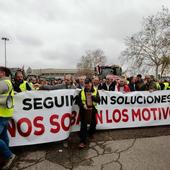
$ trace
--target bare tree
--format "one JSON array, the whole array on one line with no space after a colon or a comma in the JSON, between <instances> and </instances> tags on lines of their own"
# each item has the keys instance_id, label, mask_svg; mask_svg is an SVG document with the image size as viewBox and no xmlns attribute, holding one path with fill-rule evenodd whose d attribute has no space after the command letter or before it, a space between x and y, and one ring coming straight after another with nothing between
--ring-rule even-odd
<instances>
[{"instance_id":1,"label":"bare tree","mask_svg":"<svg viewBox=\"0 0 170 170\"><path fill-rule=\"evenodd\" d=\"M87 51L86 54L88 55L85 55L89 58L91 58L92 66L93 68L97 66L98 65L104 65L106 62L106 56L104 54L103 50L99 49L92 51Z\"/></svg>"},{"instance_id":2,"label":"bare tree","mask_svg":"<svg viewBox=\"0 0 170 170\"><path fill-rule=\"evenodd\" d=\"M131 36L126 38L125 43L127 47L122 53L121 55L121 59L129 63L129 66L133 66L133 67L146 70L146 65L148 69L155 68L155 73L156 77L158 76L158 72L161 66L162 68L162 74L165 69L165 68L169 66L165 59L166 58L170 55L170 40L168 36L166 36L170 34L170 16L169 11L168 9L163 7L162 10L155 15L144 18L143 25L143 27L141 31Z\"/></svg>"},{"instance_id":3,"label":"bare tree","mask_svg":"<svg viewBox=\"0 0 170 170\"><path fill-rule=\"evenodd\" d=\"M166 69L170 69L170 56L164 56L163 58L162 56L162 60L161 64L162 62L161 67L160 72L161 70L160 74L161 78L165 70Z\"/></svg>"},{"instance_id":4,"label":"bare tree","mask_svg":"<svg viewBox=\"0 0 170 170\"><path fill-rule=\"evenodd\" d=\"M77 63L78 73L82 75L86 75L91 77L94 73L94 68L98 65L104 65L106 61L106 56L104 54L103 50L99 49L92 51L86 51L86 55L81 57L81 59L79 63Z\"/></svg>"}]
</instances>

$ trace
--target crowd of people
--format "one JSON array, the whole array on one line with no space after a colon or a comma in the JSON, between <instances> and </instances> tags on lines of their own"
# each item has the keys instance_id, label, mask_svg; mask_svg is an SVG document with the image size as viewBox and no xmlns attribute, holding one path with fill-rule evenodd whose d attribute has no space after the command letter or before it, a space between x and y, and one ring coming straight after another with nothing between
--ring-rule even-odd
<instances>
[{"instance_id":1,"label":"crowd of people","mask_svg":"<svg viewBox=\"0 0 170 170\"><path fill-rule=\"evenodd\" d=\"M117 91L124 92L124 93L128 92L137 91L145 91L166 90L170 90L170 83L168 80L164 79L155 79L153 75L147 75L143 78L141 74L136 75L138 76L133 76L126 78L123 76L117 77L115 78L109 75L102 79L97 76L92 77L91 79L93 86L97 88L98 90ZM86 77L87 76L81 76L77 78L75 78L70 75L66 75L65 74L64 79L59 79L48 81L44 79L38 79L34 77L31 77L28 81L29 86L30 84L30 88L27 87L27 90L52 90L59 89L78 88L82 89L84 86L84 81ZM14 91L15 89L15 84L17 84L18 79L14 80Z\"/></svg>"},{"instance_id":2,"label":"crowd of people","mask_svg":"<svg viewBox=\"0 0 170 170\"><path fill-rule=\"evenodd\" d=\"M100 78L96 76L89 78L85 76L75 77L69 75L65 75L63 79L57 79L49 81L45 79L38 78L33 76L26 79L24 74L22 70L18 70L15 74L14 78L10 79L10 70L4 67L0 67L0 155L4 160L4 165L2 169L9 169L9 168L15 160L16 158L15 154L12 153L9 148L9 141L7 131L8 122L13 115L14 107L14 94L26 91L37 90L46 90L69 89L74 89L78 88L81 89L79 94L77 97L77 102L80 109L80 133L79 135L80 139L79 148L84 148L86 145L87 137L93 138L96 128L96 119L95 119L97 111L96 105L100 102L100 98L98 90L115 91L126 93L134 91L149 91L151 92L157 90L170 90L170 83L166 80L156 80L153 75L148 75L143 78L141 74L127 78L123 76L118 77L114 78L113 76L109 75L104 78ZM88 124L90 125L89 130L88 129Z\"/></svg>"},{"instance_id":3,"label":"crowd of people","mask_svg":"<svg viewBox=\"0 0 170 170\"><path fill-rule=\"evenodd\" d=\"M104 78L100 78L97 76L91 77L91 79L93 86L97 88L98 90L117 91L124 92L124 93L128 92L137 91L146 91L165 90L169 90L170 88L170 80L166 79L159 79L161 80L155 79L156 78L152 75L147 75L143 78L141 74L138 74L138 75L125 78L125 76L116 77L116 78L109 75ZM84 81L86 77L87 76L82 76L76 77L76 78L70 75L65 75L63 79L61 78L50 80L43 78L38 78L34 76L32 76L27 79L26 79L22 70L18 70L15 74L14 78L13 78L12 82L14 89L14 91L18 93L19 92L34 90L45 90L66 89L70 89L68 88L74 89L78 88L82 89L84 86Z\"/></svg>"}]
</instances>

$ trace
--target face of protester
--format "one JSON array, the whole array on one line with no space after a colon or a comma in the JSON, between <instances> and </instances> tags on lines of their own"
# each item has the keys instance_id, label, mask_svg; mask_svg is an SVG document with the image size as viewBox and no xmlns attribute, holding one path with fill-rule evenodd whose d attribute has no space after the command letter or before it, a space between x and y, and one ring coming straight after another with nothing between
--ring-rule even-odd
<instances>
[{"instance_id":1,"label":"face of protester","mask_svg":"<svg viewBox=\"0 0 170 170\"><path fill-rule=\"evenodd\" d=\"M24 78L23 74L21 73L23 72L17 72L15 79L17 82L23 82Z\"/></svg>"},{"instance_id":2,"label":"face of protester","mask_svg":"<svg viewBox=\"0 0 170 170\"><path fill-rule=\"evenodd\" d=\"M100 78L99 83L102 84L103 82L102 78L101 80Z\"/></svg>"},{"instance_id":3,"label":"face of protester","mask_svg":"<svg viewBox=\"0 0 170 170\"><path fill-rule=\"evenodd\" d=\"M62 84L62 80L60 78L58 81L58 84Z\"/></svg>"},{"instance_id":4,"label":"face of protester","mask_svg":"<svg viewBox=\"0 0 170 170\"><path fill-rule=\"evenodd\" d=\"M72 83L72 77L70 76L65 76L64 81L66 85L71 85Z\"/></svg>"},{"instance_id":5,"label":"face of protester","mask_svg":"<svg viewBox=\"0 0 170 170\"><path fill-rule=\"evenodd\" d=\"M111 82L109 78L106 78L106 84L110 84L110 82Z\"/></svg>"},{"instance_id":6,"label":"face of protester","mask_svg":"<svg viewBox=\"0 0 170 170\"><path fill-rule=\"evenodd\" d=\"M91 90L92 86L92 83L90 82L88 83L84 83L84 88L90 90Z\"/></svg>"},{"instance_id":7,"label":"face of protester","mask_svg":"<svg viewBox=\"0 0 170 170\"><path fill-rule=\"evenodd\" d=\"M99 79L98 78L94 78L93 81L94 86L97 86L99 83Z\"/></svg>"},{"instance_id":8,"label":"face of protester","mask_svg":"<svg viewBox=\"0 0 170 170\"><path fill-rule=\"evenodd\" d=\"M116 81L116 84L119 84L120 80L118 77L115 81Z\"/></svg>"},{"instance_id":9,"label":"face of protester","mask_svg":"<svg viewBox=\"0 0 170 170\"><path fill-rule=\"evenodd\" d=\"M40 79L39 82L39 84L44 85L44 80Z\"/></svg>"},{"instance_id":10,"label":"face of protester","mask_svg":"<svg viewBox=\"0 0 170 170\"><path fill-rule=\"evenodd\" d=\"M137 82L137 77L133 77L133 78L132 82L135 83Z\"/></svg>"},{"instance_id":11,"label":"face of protester","mask_svg":"<svg viewBox=\"0 0 170 170\"><path fill-rule=\"evenodd\" d=\"M123 79L121 79L119 83L121 88L122 87L125 85L125 80Z\"/></svg>"},{"instance_id":12,"label":"face of protester","mask_svg":"<svg viewBox=\"0 0 170 170\"><path fill-rule=\"evenodd\" d=\"M136 82L136 78L134 76L131 81L132 85L133 84Z\"/></svg>"},{"instance_id":13,"label":"face of protester","mask_svg":"<svg viewBox=\"0 0 170 170\"><path fill-rule=\"evenodd\" d=\"M138 76L137 75L136 80L140 82L142 79L142 78Z\"/></svg>"},{"instance_id":14,"label":"face of protester","mask_svg":"<svg viewBox=\"0 0 170 170\"><path fill-rule=\"evenodd\" d=\"M150 76L145 76L144 82L145 84L150 83L151 79Z\"/></svg>"},{"instance_id":15,"label":"face of protester","mask_svg":"<svg viewBox=\"0 0 170 170\"><path fill-rule=\"evenodd\" d=\"M102 83L106 83L106 79L104 79L103 78Z\"/></svg>"},{"instance_id":16,"label":"face of protester","mask_svg":"<svg viewBox=\"0 0 170 170\"><path fill-rule=\"evenodd\" d=\"M114 79L112 78L110 78L110 83L114 82Z\"/></svg>"},{"instance_id":17,"label":"face of protester","mask_svg":"<svg viewBox=\"0 0 170 170\"><path fill-rule=\"evenodd\" d=\"M38 83L37 82L36 78L32 77L34 78L31 78L31 82L34 84Z\"/></svg>"},{"instance_id":18,"label":"face of protester","mask_svg":"<svg viewBox=\"0 0 170 170\"><path fill-rule=\"evenodd\" d=\"M65 84L67 85L71 85L72 83L73 82L69 79L64 79Z\"/></svg>"},{"instance_id":19,"label":"face of protester","mask_svg":"<svg viewBox=\"0 0 170 170\"><path fill-rule=\"evenodd\" d=\"M0 78L6 77L5 76L5 72L0 70Z\"/></svg>"},{"instance_id":20,"label":"face of protester","mask_svg":"<svg viewBox=\"0 0 170 170\"><path fill-rule=\"evenodd\" d=\"M85 78L84 77L80 77L79 80L79 84L83 85L84 83Z\"/></svg>"}]
</instances>

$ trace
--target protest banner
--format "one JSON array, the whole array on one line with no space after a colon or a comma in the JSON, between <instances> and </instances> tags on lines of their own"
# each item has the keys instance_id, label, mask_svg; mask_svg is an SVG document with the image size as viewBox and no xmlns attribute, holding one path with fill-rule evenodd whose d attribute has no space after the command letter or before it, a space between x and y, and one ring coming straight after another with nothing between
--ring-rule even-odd
<instances>
[{"instance_id":1,"label":"protest banner","mask_svg":"<svg viewBox=\"0 0 170 170\"><path fill-rule=\"evenodd\" d=\"M13 119L10 121L8 130L10 138L10 146L15 146L28 145L51 142L63 140L69 137L69 134L74 131L78 131L80 122L79 119L79 109L76 103L76 97L80 90L70 89L63 90L43 91L31 91L17 94L15 97L15 110ZM97 121L97 129L115 129L119 128L142 127L147 126L170 125L170 91L162 90L164 91L146 92L132 92L124 94L119 92L103 91L99 91L100 97L100 104L96 107L98 107L98 113L96 117Z\"/></svg>"}]
</instances>

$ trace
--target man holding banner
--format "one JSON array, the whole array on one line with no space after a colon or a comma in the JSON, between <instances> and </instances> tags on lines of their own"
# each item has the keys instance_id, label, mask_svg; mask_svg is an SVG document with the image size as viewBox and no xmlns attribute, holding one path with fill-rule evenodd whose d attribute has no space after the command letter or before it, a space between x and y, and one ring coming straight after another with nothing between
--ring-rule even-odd
<instances>
[{"instance_id":1,"label":"man holding banner","mask_svg":"<svg viewBox=\"0 0 170 170\"><path fill-rule=\"evenodd\" d=\"M0 156L2 156L5 162L5 164L3 168L1 169L9 169L14 161L16 157L10 150L8 146L9 146L9 140L7 132L8 122L11 117L12 117L14 109L13 106L13 97L14 93L13 89L12 84L9 78L10 74L10 70L8 68L4 67L0 67Z\"/></svg>"},{"instance_id":2,"label":"man holding banner","mask_svg":"<svg viewBox=\"0 0 170 170\"><path fill-rule=\"evenodd\" d=\"M80 141L79 148L83 148L86 146L86 142L87 134L92 138L95 132L96 128L96 117L97 111L96 107L100 100L99 94L97 89L93 87L92 83L90 79L86 78L84 82L84 88L80 91L78 99L78 104L80 108L80 119L81 123L80 130ZM90 124L90 127L88 132L87 130L87 125Z\"/></svg>"}]
</instances>

